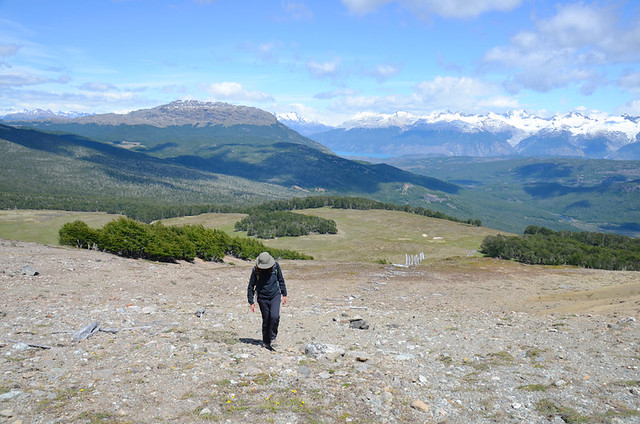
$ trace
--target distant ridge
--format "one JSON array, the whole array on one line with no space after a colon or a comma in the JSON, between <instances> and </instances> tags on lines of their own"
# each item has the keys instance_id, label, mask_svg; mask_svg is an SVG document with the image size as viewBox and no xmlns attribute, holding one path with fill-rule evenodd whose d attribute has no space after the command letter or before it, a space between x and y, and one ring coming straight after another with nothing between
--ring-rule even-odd
<instances>
[{"instance_id":1,"label":"distant ridge","mask_svg":"<svg viewBox=\"0 0 640 424\"><path fill-rule=\"evenodd\" d=\"M257 108L218 103L191 101L176 101L168 104L123 114L94 115L70 119L11 121L12 126L24 129L30 128L60 134L73 134L91 140L110 144L131 152L140 153L194 170L243 178L257 182L280 185L288 189L295 187L307 193L322 193L364 195L386 201L393 200L407 203L409 194L415 198L434 195L431 191L453 194L460 188L456 185L422 175L413 174L389 165L358 162L339 157L319 143L300 134L278 121L274 115Z\"/></svg>"},{"instance_id":2,"label":"distant ridge","mask_svg":"<svg viewBox=\"0 0 640 424\"><path fill-rule=\"evenodd\" d=\"M213 126L220 125L226 127L236 125L274 125L278 122L275 116L258 108L243 106L237 106L220 102L204 102L192 100L179 100L149 109L142 109L123 114L105 114L85 116L69 120L69 121L82 124L117 125L149 125L159 127L190 125L199 126Z\"/></svg>"},{"instance_id":3,"label":"distant ridge","mask_svg":"<svg viewBox=\"0 0 640 424\"><path fill-rule=\"evenodd\" d=\"M637 149L619 149L640 142L640 118L627 115L615 116L600 114L589 116L577 112L545 118L528 113L522 110L499 114L472 115L456 112L441 112L424 115L416 115L405 112L397 112L393 114L361 113L338 127L316 133L308 133L310 137L335 151L365 154L491 157L498 156L533 156L639 160Z\"/></svg>"}]
</instances>

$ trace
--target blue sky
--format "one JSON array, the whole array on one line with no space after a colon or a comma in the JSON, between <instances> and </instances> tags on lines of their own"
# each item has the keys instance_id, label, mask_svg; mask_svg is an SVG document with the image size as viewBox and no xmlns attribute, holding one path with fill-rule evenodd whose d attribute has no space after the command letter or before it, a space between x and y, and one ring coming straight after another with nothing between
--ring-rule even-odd
<instances>
[{"instance_id":1,"label":"blue sky","mask_svg":"<svg viewBox=\"0 0 640 424\"><path fill-rule=\"evenodd\" d=\"M640 115L640 3L634 0L562 2L539 0L185 0L0 0L0 114L35 108L93 113L123 112L160 105L180 98L255 106L273 113L295 112L308 119L338 125L359 112L391 113L405 111L420 115L447 110L469 113L503 112L516 109L544 115L574 111Z\"/></svg>"}]
</instances>

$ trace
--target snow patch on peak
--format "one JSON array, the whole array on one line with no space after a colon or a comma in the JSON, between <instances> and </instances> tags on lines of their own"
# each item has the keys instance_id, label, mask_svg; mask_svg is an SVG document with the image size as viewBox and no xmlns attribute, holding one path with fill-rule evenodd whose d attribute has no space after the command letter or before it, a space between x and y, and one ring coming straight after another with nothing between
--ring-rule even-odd
<instances>
[{"instance_id":1,"label":"snow patch on peak","mask_svg":"<svg viewBox=\"0 0 640 424\"><path fill-rule=\"evenodd\" d=\"M354 128L379 128L398 127L405 128L415 123L420 118L410 113L401 111L399 111L393 114L388 114L368 112L361 112L356 115L350 120L341 125L341 127L348 130Z\"/></svg>"},{"instance_id":2,"label":"snow patch on peak","mask_svg":"<svg viewBox=\"0 0 640 424\"><path fill-rule=\"evenodd\" d=\"M557 115L547 118L531 114L524 110L514 110L503 114L499 114L491 112L485 115L474 115L457 112L434 112L427 115L417 116L407 112L397 112L393 114L384 114L368 112L361 112L339 127L347 130L355 128L378 128L399 127L403 130L407 130L416 125L445 124L466 132L484 131L492 133L505 132L512 133L508 143L514 146L525 138L541 132L549 133L566 131L575 136L583 136L592 137L604 134L614 134L618 137L624 137L629 142L634 142L640 131L640 121L639 117L619 116L613 116L603 113L595 113L588 116L579 112L571 112L564 115Z\"/></svg>"},{"instance_id":3,"label":"snow patch on peak","mask_svg":"<svg viewBox=\"0 0 640 424\"><path fill-rule=\"evenodd\" d=\"M280 121L294 123L308 123L312 122L301 116L298 113L294 112L287 112L285 113L280 113L276 114L276 118Z\"/></svg>"}]
</instances>

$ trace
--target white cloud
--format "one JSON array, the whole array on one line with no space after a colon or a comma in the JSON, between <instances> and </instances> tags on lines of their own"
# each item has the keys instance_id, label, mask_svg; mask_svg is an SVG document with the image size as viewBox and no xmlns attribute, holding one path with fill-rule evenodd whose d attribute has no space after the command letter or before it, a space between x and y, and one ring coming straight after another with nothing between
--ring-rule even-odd
<instances>
[{"instance_id":1,"label":"white cloud","mask_svg":"<svg viewBox=\"0 0 640 424\"><path fill-rule=\"evenodd\" d=\"M87 83L83 84L79 87L81 90L101 92L113 91L117 91L117 88L111 84L106 83L102 83L95 82L91 83Z\"/></svg>"},{"instance_id":2,"label":"white cloud","mask_svg":"<svg viewBox=\"0 0 640 424\"><path fill-rule=\"evenodd\" d=\"M328 92L324 92L318 93L313 98L322 100L331 99L343 96L351 96L356 94L358 91L346 88L339 88L341 89L333 90Z\"/></svg>"},{"instance_id":3,"label":"white cloud","mask_svg":"<svg viewBox=\"0 0 640 424\"><path fill-rule=\"evenodd\" d=\"M490 50L484 55L483 62L489 65L496 65L509 69L514 76L504 84L513 92L526 88L542 92L572 84L580 86L582 94L591 94L601 85L609 83L604 76L604 66L612 64L634 63L640 59L640 27L626 28L621 23L622 19L613 8L577 3L559 6L555 15L543 20L538 21L534 31L523 31L512 37L509 45L496 47Z\"/></svg>"},{"instance_id":4,"label":"white cloud","mask_svg":"<svg viewBox=\"0 0 640 424\"><path fill-rule=\"evenodd\" d=\"M144 107L152 107L158 105L158 101L136 96L132 93L105 94L103 93L78 93L43 91L16 89L0 90L0 100L10 97L14 105L13 110L28 109L49 109L53 111L74 111L100 113L115 112L126 112Z\"/></svg>"},{"instance_id":5,"label":"white cloud","mask_svg":"<svg viewBox=\"0 0 640 424\"><path fill-rule=\"evenodd\" d=\"M304 2L283 0L283 7L288 14L295 20L310 20L313 18L313 14L311 10Z\"/></svg>"},{"instance_id":6,"label":"white cloud","mask_svg":"<svg viewBox=\"0 0 640 424\"><path fill-rule=\"evenodd\" d=\"M0 86L13 87L17 87L22 86L44 84L53 81L49 78L27 72L16 72L12 73L0 73Z\"/></svg>"},{"instance_id":7,"label":"white cloud","mask_svg":"<svg viewBox=\"0 0 640 424\"><path fill-rule=\"evenodd\" d=\"M13 43L9 44L0 44L0 56L7 57L15 55L20 48L21 47L16 44Z\"/></svg>"},{"instance_id":8,"label":"white cloud","mask_svg":"<svg viewBox=\"0 0 640 424\"><path fill-rule=\"evenodd\" d=\"M383 82L392 77L400 72L400 68L396 66L388 64L378 64L370 74L379 82Z\"/></svg>"},{"instance_id":9,"label":"white cloud","mask_svg":"<svg viewBox=\"0 0 640 424\"><path fill-rule=\"evenodd\" d=\"M625 72L618 81L618 85L628 90L633 92L640 93L640 72Z\"/></svg>"},{"instance_id":10,"label":"white cloud","mask_svg":"<svg viewBox=\"0 0 640 424\"><path fill-rule=\"evenodd\" d=\"M383 5L391 2L391 0L342 0L343 3L351 12L359 14L364 14L372 12L376 10Z\"/></svg>"},{"instance_id":11,"label":"white cloud","mask_svg":"<svg viewBox=\"0 0 640 424\"><path fill-rule=\"evenodd\" d=\"M345 5L351 12L359 14L367 14L375 11L385 4L396 3L401 7L407 9L421 19L428 19L433 15L437 15L449 18L475 18L484 13L492 11L509 11L514 9L522 3L522 0L411 0L342 0Z\"/></svg>"},{"instance_id":12,"label":"white cloud","mask_svg":"<svg viewBox=\"0 0 640 424\"><path fill-rule=\"evenodd\" d=\"M517 98L499 95L480 100L477 105L480 110L497 111L497 110L506 111L522 108Z\"/></svg>"},{"instance_id":13,"label":"white cloud","mask_svg":"<svg viewBox=\"0 0 640 424\"><path fill-rule=\"evenodd\" d=\"M327 77L332 78L336 78L340 76L342 59L338 57L331 61L321 62L311 61L307 62L307 68L310 73L314 76L318 78L322 78Z\"/></svg>"},{"instance_id":14,"label":"white cloud","mask_svg":"<svg viewBox=\"0 0 640 424\"><path fill-rule=\"evenodd\" d=\"M220 83L212 83L207 88L207 92L220 100L252 101L253 102L264 102L273 101L273 97L261 91L246 91L241 84L234 82L222 82Z\"/></svg>"},{"instance_id":15,"label":"white cloud","mask_svg":"<svg viewBox=\"0 0 640 424\"><path fill-rule=\"evenodd\" d=\"M626 103L618 108L618 113L623 114L627 114L633 116L640 116L640 99L636 99Z\"/></svg>"},{"instance_id":16,"label":"white cloud","mask_svg":"<svg viewBox=\"0 0 640 424\"><path fill-rule=\"evenodd\" d=\"M330 106L332 111L353 115L360 112L365 111L384 113L394 113L398 111L404 111L420 115L426 112L449 110L471 113L486 113L490 111L505 111L521 108L517 98L500 94L502 89L494 84L468 77L438 76L432 80L421 82L414 87L414 92L406 95L368 96L347 94L336 99Z\"/></svg>"},{"instance_id":17,"label":"white cloud","mask_svg":"<svg viewBox=\"0 0 640 424\"><path fill-rule=\"evenodd\" d=\"M496 88L482 81L468 77L437 76L432 80L419 83L416 87L416 94L421 98L423 103L427 105L443 105L440 107L452 108L455 110L469 110L477 101L477 99L492 95L496 92Z\"/></svg>"}]
</instances>

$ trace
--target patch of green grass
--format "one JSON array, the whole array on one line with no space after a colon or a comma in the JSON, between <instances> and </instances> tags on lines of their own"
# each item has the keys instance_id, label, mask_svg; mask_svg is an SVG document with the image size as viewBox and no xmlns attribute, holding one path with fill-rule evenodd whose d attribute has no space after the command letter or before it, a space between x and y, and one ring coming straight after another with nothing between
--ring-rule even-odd
<instances>
[{"instance_id":1,"label":"patch of green grass","mask_svg":"<svg viewBox=\"0 0 640 424\"><path fill-rule=\"evenodd\" d=\"M504 366L513 364L515 362L515 358L508 352L504 351L500 351L487 354L483 358L481 355L477 355L477 359L470 361L465 360L464 364L473 367L477 372L484 371L490 369L495 366Z\"/></svg>"},{"instance_id":2,"label":"patch of green grass","mask_svg":"<svg viewBox=\"0 0 640 424\"><path fill-rule=\"evenodd\" d=\"M449 365L453 363L453 360L451 356L447 354L441 354L439 357L439 361L446 365Z\"/></svg>"},{"instance_id":3,"label":"patch of green grass","mask_svg":"<svg viewBox=\"0 0 640 424\"><path fill-rule=\"evenodd\" d=\"M568 424L575 424L592 422L589 417L580 414L572 408L556 404L548 399L543 399L536 403L536 410L541 414L549 418L556 416L560 416L563 421Z\"/></svg>"},{"instance_id":4,"label":"patch of green grass","mask_svg":"<svg viewBox=\"0 0 640 424\"><path fill-rule=\"evenodd\" d=\"M229 345L239 343L239 339L237 334L233 332L229 331L221 330L212 330L208 329L204 331L203 338L209 342L222 343Z\"/></svg>"},{"instance_id":5,"label":"patch of green grass","mask_svg":"<svg viewBox=\"0 0 640 424\"><path fill-rule=\"evenodd\" d=\"M604 414L604 418L610 419L616 417L624 418L633 417L640 417L640 411L634 409L630 409L622 405L616 404L612 409L608 411Z\"/></svg>"},{"instance_id":6,"label":"patch of green grass","mask_svg":"<svg viewBox=\"0 0 640 424\"><path fill-rule=\"evenodd\" d=\"M87 389L72 387L65 387L55 389L55 397L52 399L44 399L39 402L36 407L37 411L59 410L64 408L69 402L76 401L83 401L89 393L90 393L94 390L90 388Z\"/></svg>"},{"instance_id":7,"label":"patch of green grass","mask_svg":"<svg viewBox=\"0 0 640 424\"><path fill-rule=\"evenodd\" d=\"M504 364L512 363L514 362L514 358L509 352L503 351L498 351L500 352L490 353L488 356L492 362Z\"/></svg>"},{"instance_id":8,"label":"patch of green grass","mask_svg":"<svg viewBox=\"0 0 640 424\"><path fill-rule=\"evenodd\" d=\"M525 357L532 359L532 360L538 357L547 350L534 347L529 349L525 352Z\"/></svg>"},{"instance_id":9,"label":"patch of green grass","mask_svg":"<svg viewBox=\"0 0 640 424\"><path fill-rule=\"evenodd\" d=\"M216 415L212 413L202 413L202 411L208 406L198 406L193 412L194 415L198 417L199 420L209 420L213 421L218 422L222 420L222 416Z\"/></svg>"},{"instance_id":10,"label":"patch of green grass","mask_svg":"<svg viewBox=\"0 0 640 424\"><path fill-rule=\"evenodd\" d=\"M117 418L114 414L109 412L93 411L83 411L78 415L78 419L87 424L123 424L132 423L129 420L123 421Z\"/></svg>"},{"instance_id":11,"label":"patch of green grass","mask_svg":"<svg viewBox=\"0 0 640 424\"><path fill-rule=\"evenodd\" d=\"M259 385L267 385L274 381L270 374L264 373L260 373L258 374L253 376L251 380L252 383Z\"/></svg>"},{"instance_id":12,"label":"patch of green grass","mask_svg":"<svg viewBox=\"0 0 640 424\"><path fill-rule=\"evenodd\" d=\"M45 210L0 210L0 238L4 239L34 242L44 244L57 245L59 237L59 230L65 223L69 223L77 220L81 220L91 227L98 228L111 221L118 218L118 215L109 214L98 212L76 212Z\"/></svg>"},{"instance_id":13,"label":"patch of green grass","mask_svg":"<svg viewBox=\"0 0 640 424\"><path fill-rule=\"evenodd\" d=\"M548 390L548 386L547 385L539 384L530 384L528 385L523 385L518 387L518 389L526 391L534 392L541 391L539 392L544 392Z\"/></svg>"}]
</instances>

